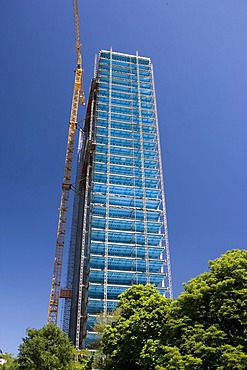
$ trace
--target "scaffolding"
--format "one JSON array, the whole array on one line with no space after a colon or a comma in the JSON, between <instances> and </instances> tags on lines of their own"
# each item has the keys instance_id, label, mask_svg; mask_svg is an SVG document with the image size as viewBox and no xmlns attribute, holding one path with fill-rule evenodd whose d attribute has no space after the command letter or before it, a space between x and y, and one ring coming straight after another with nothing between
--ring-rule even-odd
<instances>
[{"instance_id":1,"label":"scaffolding","mask_svg":"<svg viewBox=\"0 0 247 370\"><path fill-rule=\"evenodd\" d=\"M97 338L97 334L92 329L98 314L108 315L117 305L119 295L134 284L153 284L162 294L172 297L171 274L165 200L154 84L152 65L150 59L137 55L130 55L102 50L96 61L95 77L92 83L84 129L84 145L79 157L78 166L81 177L77 178L77 187L81 189L74 202L74 211L77 216L73 220L71 244L71 256L68 274L69 289L72 289L72 297L65 299L64 327L78 349L84 347L90 348Z\"/></svg>"}]
</instances>

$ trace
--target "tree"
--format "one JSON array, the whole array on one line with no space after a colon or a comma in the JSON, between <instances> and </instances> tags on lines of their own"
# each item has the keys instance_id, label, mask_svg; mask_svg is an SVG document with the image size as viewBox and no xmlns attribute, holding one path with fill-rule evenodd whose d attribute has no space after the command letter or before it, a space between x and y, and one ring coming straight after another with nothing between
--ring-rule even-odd
<instances>
[{"instance_id":1,"label":"tree","mask_svg":"<svg viewBox=\"0 0 247 370\"><path fill-rule=\"evenodd\" d=\"M2 370L16 370L18 369L18 365L17 361L13 356L12 354L6 353L2 354L1 352L0 357L2 359L7 361L0 367L1 369Z\"/></svg>"},{"instance_id":2,"label":"tree","mask_svg":"<svg viewBox=\"0 0 247 370\"><path fill-rule=\"evenodd\" d=\"M87 350L76 350L74 347L74 355L73 353L74 361L74 370L90 370L92 369L92 365L94 360L94 356Z\"/></svg>"},{"instance_id":3,"label":"tree","mask_svg":"<svg viewBox=\"0 0 247 370\"><path fill-rule=\"evenodd\" d=\"M23 342L19 347L18 361L20 370L70 370L74 368L73 353L74 349L67 335L58 327L53 324L49 324L41 329L27 329L27 336L23 338Z\"/></svg>"},{"instance_id":4,"label":"tree","mask_svg":"<svg viewBox=\"0 0 247 370\"><path fill-rule=\"evenodd\" d=\"M189 281L185 286L185 291L174 301L167 325L168 324L172 342L179 347L183 354L191 354L196 357L202 359L203 363L202 368L243 369L245 364L247 364L247 344L246 340L247 334L247 251L241 250L234 250L228 252L214 261L209 262L210 270ZM226 366L227 361L232 363L231 367Z\"/></svg>"},{"instance_id":5,"label":"tree","mask_svg":"<svg viewBox=\"0 0 247 370\"><path fill-rule=\"evenodd\" d=\"M113 323L105 328L101 342L101 348L104 354L101 369L132 369L152 370L193 369L247 369L247 251L239 250L234 250L228 252L220 258L209 262L210 270L189 281L185 286L185 290L176 300L172 301L161 296L153 286L134 286L120 295L119 307L121 314Z\"/></svg>"},{"instance_id":6,"label":"tree","mask_svg":"<svg viewBox=\"0 0 247 370\"><path fill-rule=\"evenodd\" d=\"M130 369L141 368L141 363L140 354L147 341L151 339L158 339L162 334L162 328L166 325L167 315L171 301L162 296L152 285L136 285L131 288L120 295L119 307L121 314L112 324L106 326L101 342L102 350L105 356L103 368L108 369Z\"/></svg>"}]
</instances>

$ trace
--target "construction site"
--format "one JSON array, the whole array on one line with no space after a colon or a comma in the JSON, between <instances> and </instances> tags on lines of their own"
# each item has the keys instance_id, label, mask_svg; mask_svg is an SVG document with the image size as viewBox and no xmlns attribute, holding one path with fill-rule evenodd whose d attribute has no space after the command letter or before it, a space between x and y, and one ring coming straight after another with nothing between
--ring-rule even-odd
<instances>
[{"instance_id":1,"label":"construction site","mask_svg":"<svg viewBox=\"0 0 247 370\"><path fill-rule=\"evenodd\" d=\"M0 78L2 87L0 96L1 132L1 244L0 369L5 370L100 370L247 369L246 315L247 309L247 254L246 247L247 191L246 143L247 131L247 84L246 61L247 8L245 1L134 1L96 0L34 1L0 1L1 47Z\"/></svg>"},{"instance_id":2,"label":"construction site","mask_svg":"<svg viewBox=\"0 0 247 370\"><path fill-rule=\"evenodd\" d=\"M150 58L139 56L137 52L133 55L102 49L95 58L94 73L86 106L85 118L83 128L77 122L79 105L85 105L83 86L83 72L79 24L78 3L74 0L74 14L77 61L69 127L61 201L60 205L56 248L47 322L58 323L59 301L64 298L63 329L69 336L77 349L84 348L91 349L98 338L98 334L93 328L99 314L106 318L117 307L119 295L134 284L153 284L161 294L172 298L172 285L164 185L153 70ZM67 270L67 280L66 287L61 287L61 281L65 241L66 227L68 214L69 196L73 189L73 201L72 222ZM75 143L77 136L79 141L77 156L76 178L72 179L72 167Z\"/></svg>"}]
</instances>

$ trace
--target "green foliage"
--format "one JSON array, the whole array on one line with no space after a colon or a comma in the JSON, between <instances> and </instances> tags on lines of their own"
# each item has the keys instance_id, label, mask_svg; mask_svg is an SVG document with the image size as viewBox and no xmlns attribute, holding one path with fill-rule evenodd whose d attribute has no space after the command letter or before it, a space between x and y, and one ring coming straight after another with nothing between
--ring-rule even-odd
<instances>
[{"instance_id":1,"label":"green foliage","mask_svg":"<svg viewBox=\"0 0 247 370\"><path fill-rule=\"evenodd\" d=\"M74 365L73 370L91 370L94 358L94 357L89 351L85 350L78 350L74 349L73 358L74 356Z\"/></svg>"},{"instance_id":2,"label":"green foliage","mask_svg":"<svg viewBox=\"0 0 247 370\"><path fill-rule=\"evenodd\" d=\"M201 365L202 361L201 360L190 355L182 355L177 347L174 347L166 345L161 345L160 340L148 340L144 346L140 354L140 363L138 368L145 370L154 369L158 370L167 369L171 370L174 369L193 369L198 368L195 366ZM165 364L165 368L163 367Z\"/></svg>"},{"instance_id":3,"label":"green foliage","mask_svg":"<svg viewBox=\"0 0 247 370\"><path fill-rule=\"evenodd\" d=\"M185 286L185 290L176 300L172 301L161 296L152 285L142 286L143 285L134 286L121 295L119 304L120 314L116 320L105 327L100 346L103 353L100 369L127 369L158 370L169 369L219 369L247 369L247 251L239 250L232 250L214 261L210 261L210 270L189 281Z\"/></svg>"},{"instance_id":4,"label":"green foliage","mask_svg":"<svg viewBox=\"0 0 247 370\"><path fill-rule=\"evenodd\" d=\"M18 363L16 359L10 354L6 353L2 354L1 353L0 358L1 358L7 361L7 362L3 364L0 368L2 369L0 370L16 370L20 367L18 367Z\"/></svg>"},{"instance_id":5,"label":"green foliage","mask_svg":"<svg viewBox=\"0 0 247 370\"><path fill-rule=\"evenodd\" d=\"M98 315L97 314L97 319L95 323L92 328L93 331L98 333L101 337L107 325L110 325L120 317L121 313L121 309L122 308L118 307L113 311L112 311L110 315L105 315L102 313Z\"/></svg>"},{"instance_id":6,"label":"green foliage","mask_svg":"<svg viewBox=\"0 0 247 370\"><path fill-rule=\"evenodd\" d=\"M185 291L174 301L172 310L168 324L171 331L171 340L185 353L189 353L203 360L204 368L221 368L225 358L229 358L230 354L236 353L236 347L239 355L235 356L237 363L242 356L247 363L246 352L247 354L247 344L246 340L247 334L247 251L234 250L227 253L220 258L210 262L210 271L203 274L191 280L185 287Z\"/></svg>"},{"instance_id":7,"label":"green foliage","mask_svg":"<svg viewBox=\"0 0 247 370\"><path fill-rule=\"evenodd\" d=\"M121 311L119 318L110 325L106 326L102 339L101 344L103 352L106 356L104 364L106 369L128 369L140 364L140 354L144 345L148 339L155 339L160 337L163 333L162 327L166 322L166 317L171 301L165 298L151 285L144 286L142 285L137 285L126 291L120 295L119 307Z\"/></svg>"},{"instance_id":8,"label":"green foliage","mask_svg":"<svg viewBox=\"0 0 247 370\"><path fill-rule=\"evenodd\" d=\"M70 341L66 334L58 327L52 324L50 324L40 329L27 329L27 336L23 338L23 342L19 347L18 361L20 370L71 370L74 368L73 353L74 349L70 342Z\"/></svg>"}]
</instances>

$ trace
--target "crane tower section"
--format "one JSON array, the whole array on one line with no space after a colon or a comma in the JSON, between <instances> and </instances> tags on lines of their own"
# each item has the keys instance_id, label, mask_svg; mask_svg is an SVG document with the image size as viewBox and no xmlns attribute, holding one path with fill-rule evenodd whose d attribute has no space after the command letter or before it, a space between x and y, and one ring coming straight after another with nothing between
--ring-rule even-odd
<instances>
[{"instance_id":1,"label":"crane tower section","mask_svg":"<svg viewBox=\"0 0 247 370\"><path fill-rule=\"evenodd\" d=\"M60 294L60 290L62 270L63 255L65 239L67 216L68 212L69 194L71 187L72 166L74 149L75 135L77 124L78 108L79 104L84 104L83 80L82 59L81 55L80 34L79 28L78 5L77 0L73 1L75 31L77 64L75 71L75 76L73 94L70 118L65 160L64 173L62 185L62 191L59 212L56 247L52 280L48 312L48 322L57 324L58 316L58 310Z\"/></svg>"}]
</instances>

